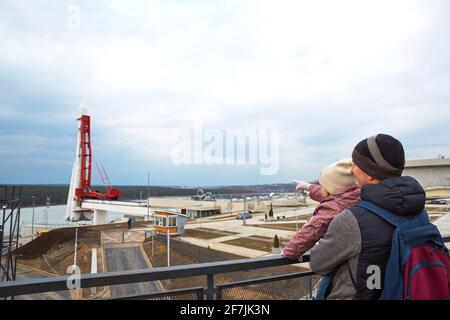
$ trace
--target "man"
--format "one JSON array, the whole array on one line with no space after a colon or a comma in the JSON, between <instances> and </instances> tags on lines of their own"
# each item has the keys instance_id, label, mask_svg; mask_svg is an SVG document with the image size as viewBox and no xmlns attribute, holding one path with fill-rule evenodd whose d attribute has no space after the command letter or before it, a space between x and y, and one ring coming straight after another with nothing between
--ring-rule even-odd
<instances>
[{"instance_id":1,"label":"man","mask_svg":"<svg viewBox=\"0 0 450 320\"><path fill-rule=\"evenodd\" d=\"M394 227L390 224L368 210L354 206L337 215L330 224L325 235L310 251L311 267L312 271L331 278L327 299L377 299L381 294L383 283L385 267L389 258ZM397 139L385 134L380 134L363 140L357 144L352 154L353 166L352 171L355 177L357 184L361 189L361 200L370 201L383 208L397 215L404 216L414 216L419 214L423 211L425 203L425 191L413 177L401 176L405 163L405 158L403 146ZM379 270L381 279L375 282L375 286L367 284L370 277L374 274L374 270Z\"/></svg>"}]
</instances>

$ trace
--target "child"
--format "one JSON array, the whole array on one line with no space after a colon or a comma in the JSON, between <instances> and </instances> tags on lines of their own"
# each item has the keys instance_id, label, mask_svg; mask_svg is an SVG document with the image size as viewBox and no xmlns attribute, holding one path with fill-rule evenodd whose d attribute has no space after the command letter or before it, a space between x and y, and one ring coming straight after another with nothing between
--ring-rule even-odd
<instances>
[{"instance_id":1,"label":"child","mask_svg":"<svg viewBox=\"0 0 450 320\"><path fill-rule=\"evenodd\" d=\"M342 211L351 207L360 200L360 189L356 186L352 171L352 164L351 160L344 159L330 165L323 169L320 175L319 181L320 185L294 180L297 185L295 190L309 190L311 199L321 202L315 210L312 219L296 232L292 238L284 248L282 254L287 257L293 260L297 260L307 251L312 248L319 239L326 233L328 226L333 218Z\"/></svg>"}]
</instances>

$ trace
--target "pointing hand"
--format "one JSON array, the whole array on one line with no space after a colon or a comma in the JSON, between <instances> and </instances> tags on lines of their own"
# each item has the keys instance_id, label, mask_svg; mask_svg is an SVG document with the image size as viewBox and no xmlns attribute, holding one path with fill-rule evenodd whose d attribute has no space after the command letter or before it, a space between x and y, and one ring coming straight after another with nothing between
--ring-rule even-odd
<instances>
[{"instance_id":1,"label":"pointing hand","mask_svg":"<svg viewBox=\"0 0 450 320\"><path fill-rule=\"evenodd\" d=\"M292 180L296 185L296 191L301 190L309 190L309 189L311 185L310 183L299 180Z\"/></svg>"}]
</instances>

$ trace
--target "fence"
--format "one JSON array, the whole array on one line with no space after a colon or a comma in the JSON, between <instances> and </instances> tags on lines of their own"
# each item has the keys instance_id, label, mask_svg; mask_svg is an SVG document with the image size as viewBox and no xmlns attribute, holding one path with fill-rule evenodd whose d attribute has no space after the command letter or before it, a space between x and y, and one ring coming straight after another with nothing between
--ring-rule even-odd
<instances>
[{"instance_id":1,"label":"fence","mask_svg":"<svg viewBox=\"0 0 450 320\"><path fill-rule=\"evenodd\" d=\"M115 244L136 243L141 243L145 241L147 237L151 236L151 232L146 230L130 230L126 231L101 231L101 239L103 244Z\"/></svg>"},{"instance_id":2,"label":"fence","mask_svg":"<svg viewBox=\"0 0 450 320\"><path fill-rule=\"evenodd\" d=\"M306 298L310 298L312 294L313 280L314 274L310 271L300 272L230 283L216 286L214 281L217 274L283 266L299 263L280 256L271 256L253 259L243 259L168 267L140 270L80 275L80 288L87 288L154 281L200 276L206 276L207 284L206 288L199 287L151 293L151 294L122 297L119 299L196 299L200 300L205 298L209 300L218 299L229 299L231 294L239 289L243 292L250 287L258 287L257 292L263 293L269 289L273 293L273 288L262 289L264 285L273 284L283 289L287 287L280 285L280 281L285 281L285 284L303 280L307 285ZM67 290L68 286L68 277L64 276L46 278L23 280L0 284L0 297L10 297L38 293ZM240 297L244 299L260 299L260 296L254 294L255 290L252 290L252 296L244 295ZM309 263L309 255L304 255L302 260ZM445 242L450 242L450 235L444 237ZM303 298L299 296L291 296L292 299Z\"/></svg>"}]
</instances>

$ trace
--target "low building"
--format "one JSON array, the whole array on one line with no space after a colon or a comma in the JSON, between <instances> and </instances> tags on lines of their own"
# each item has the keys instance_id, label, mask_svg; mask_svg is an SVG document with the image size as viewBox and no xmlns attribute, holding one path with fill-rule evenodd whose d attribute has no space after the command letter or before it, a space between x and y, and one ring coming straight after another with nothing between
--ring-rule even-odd
<instances>
[{"instance_id":1,"label":"low building","mask_svg":"<svg viewBox=\"0 0 450 320\"><path fill-rule=\"evenodd\" d=\"M403 175L412 176L420 183L425 190L428 198L445 198L450 197L450 159L425 159L423 160L410 160L406 162L404 172L403 170Z\"/></svg>"},{"instance_id":2,"label":"low building","mask_svg":"<svg viewBox=\"0 0 450 320\"><path fill-rule=\"evenodd\" d=\"M220 214L221 212L220 208L210 207L191 207L186 209L186 214L189 219L201 218Z\"/></svg>"},{"instance_id":3,"label":"low building","mask_svg":"<svg viewBox=\"0 0 450 320\"><path fill-rule=\"evenodd\" d=\"M177 236L183 235L185 223L187 218L186 215L174 211L164 210L154 210L154 226L156 234L165 234L169 233L171 235L179 235Z\"/></svg>"}]
</instances>

